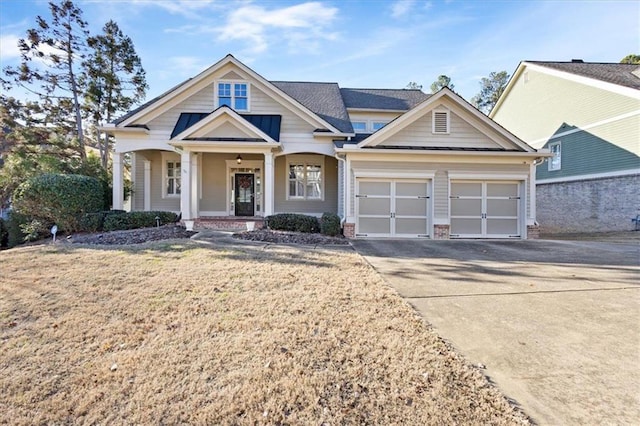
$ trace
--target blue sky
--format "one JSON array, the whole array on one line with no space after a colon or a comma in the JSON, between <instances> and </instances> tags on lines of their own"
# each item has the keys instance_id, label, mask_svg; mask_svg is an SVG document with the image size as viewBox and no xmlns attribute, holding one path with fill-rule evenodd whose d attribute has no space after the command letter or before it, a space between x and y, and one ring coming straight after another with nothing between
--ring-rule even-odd
<instances>
[{"instance_id":1,"label":"blue sky","mask_svg":"<svg viewBox=\"0 0 640 426\"><path fill-rule=\"evenodd\" d=\"M567 61L576 58L597 62L617 62L629 53L640 53L640 1L435 1L413 0L326 1L120 0L104 1L76 1L94 33L109 19L114 19L125 33L131 37L142 60L150 87L147 100L204 69L230 52L268 80L323 81L337 82L343 87L404 88L410 80L422 84L427 92L431 83L442 73L450 76L457 92L468 100L478 92L480 79L493 71L505 70L511 74L521 60ZM35 15L49 16L47 1L36 0L0 0L0 63L2 67L18 63L17 39L25 36L27 28L35 27Z\"/></svg>"}]
</instances>

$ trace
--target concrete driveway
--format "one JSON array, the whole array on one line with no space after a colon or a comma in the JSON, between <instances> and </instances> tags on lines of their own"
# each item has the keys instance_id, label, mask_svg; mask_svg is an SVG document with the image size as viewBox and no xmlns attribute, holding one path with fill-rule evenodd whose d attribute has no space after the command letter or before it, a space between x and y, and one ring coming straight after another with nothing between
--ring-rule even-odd
<instances>
[{"instance_id":1,"label":"concrete driveway","mask_svg":"<svg viewBox=\"0 0 640 426\"><path fill-rule=\"evenodd\" d=\"M562 241L492 241L354 240L354 246L394 288L416 308L443 338L451 342L472 363L486 365L486 373L507 396L515 400L536 423L557 425L636 424L640 417L640 244L636 241L621 243Z\"/></svg>"}]
</instances>

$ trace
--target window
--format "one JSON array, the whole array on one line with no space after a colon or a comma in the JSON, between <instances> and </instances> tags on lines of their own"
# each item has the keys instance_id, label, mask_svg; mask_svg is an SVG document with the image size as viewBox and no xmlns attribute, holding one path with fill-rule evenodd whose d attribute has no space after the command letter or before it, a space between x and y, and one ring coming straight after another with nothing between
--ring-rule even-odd
<instances>
[{"instance_id":1,"label":"window","mask_svg":"<svg viewBox=\"0 0 640 426\"><path fill-rule=\"evenodd\" d=\"M437 134L449 134L450 129L449 128L449 111L441 111L435 110L433 114L432 133Z\"/></svg>"},{"instance_id":2,"label":"window","mask_svg":"<svg viewBox=\"0 0 640 426\"><path fill-rule=\"evenodd\" d=\"M295 199L318 200L323 200L323 160L322 156L299 156L295 155L287 157L288 167L288 199Z\"/></svg>"},{"instance_id":3,"label":"window","mask_svg":"<svg viewBox=\"0 0 640 426\"><path fill-rule=\"evenodd\" d=\"M556 142L549 144L549 148L550 152L553 156L548 159L548 170L551 171L561 170L561 142Z\"/></svg>"},{"instance_id":4,"label":"window","mask_svg":"<svg viewBox=\"0 0 640 426\"><path fill-rule=\"evenodd\" d=\"M353 121L352 124L355 133L372 133L380 129L385 126L388 122L380 121Z\"/></svg>"},{"instance_id":5,"label":"window","mask_svg":"<svg viewBox=\"0 0 640 426\"><path fill-rule=\"evenodd\" d=\"M176 196L181 194L181 163L178 161L166 161L166 169L165 184L166 196Z\"/></svg>"},{"instance_id":6,"label":"window","mask_svg":"<svg viewBox=\"0 0 640 426\"><path fill-rule=\"evenodd\" d=\"M218 87L217 95L218 97L218 106L226 105L238 111L249 111L249 98L248 94L249 90L247 83L220 82L217 87Z\"/></svg>"},{"instance_id":7,"label":"window","mask_svg":"<svg viewBox=\"0 0 640 426\"><path fill-rule=\"evenodd\" d=\"M361 121L355 121L357 122L352 122L352 125L355 133L366 133L367 129L367 122Z\"/></svg>"}]
</instances>

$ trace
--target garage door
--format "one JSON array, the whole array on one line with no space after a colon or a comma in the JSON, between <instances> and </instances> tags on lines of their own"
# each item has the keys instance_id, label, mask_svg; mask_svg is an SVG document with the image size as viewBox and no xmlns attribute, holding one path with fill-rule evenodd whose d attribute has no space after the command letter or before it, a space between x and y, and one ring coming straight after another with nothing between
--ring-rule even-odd
<instances>
[{"instance_id":1,"label":"garage door","mask_svg":"<svg viewBox=\"0 0 640 426\"><path fill-rule=\"evenodd\" d=\"M429 237L429 223L430 209L429 180L385 179L357 179L356 192L356 236L381 237Z\"/></svg>"},{"instance_id":2,"label":"garage door","mask_svg":"<svg viewBox=\"0 0 640 426\"><path fill-rule=\"evenodd\" d=\"M451 222L450 237L477 238L491 237L496 238L511 238L520 237L520 196L519 192L520 184L515 182L452 181L450 196L450 214Z\"/></svg>"}]
</instances>

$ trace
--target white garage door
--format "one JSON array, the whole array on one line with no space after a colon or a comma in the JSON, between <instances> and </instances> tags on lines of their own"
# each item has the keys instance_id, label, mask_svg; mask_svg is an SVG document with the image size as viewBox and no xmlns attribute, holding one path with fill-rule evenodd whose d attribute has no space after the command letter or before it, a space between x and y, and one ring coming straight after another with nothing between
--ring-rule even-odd
<instances>
[{"instance_id":1,"label":"white garage door","mask_svg":"<svg viewBox=\"0 0 640 426\"><path fill-rule=\"evenodd\" d=\"M356 186L356 236L379 237L429 237L430 197L429 192L430 180L386 179L358 179Z\"/></svg>"},{"instance_id":2,"label":"white garage door","mask_svg":"<svg viewBox=\"0 0 640 426\"><path fill-rule=\"evenodd\" d=\"M481 238L485 237L502 238L511 238L520 237L520 196L519 192L520 184L515 182L452 181L450 196L450 216L451 220L450 233L451 237Z\"/></svg>"}]
</instances>

